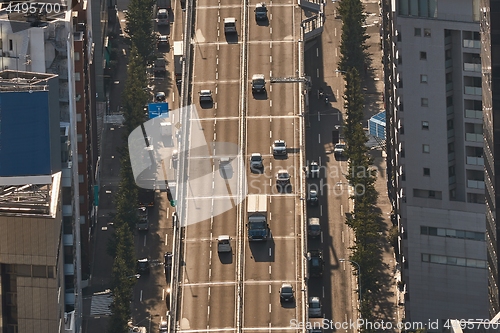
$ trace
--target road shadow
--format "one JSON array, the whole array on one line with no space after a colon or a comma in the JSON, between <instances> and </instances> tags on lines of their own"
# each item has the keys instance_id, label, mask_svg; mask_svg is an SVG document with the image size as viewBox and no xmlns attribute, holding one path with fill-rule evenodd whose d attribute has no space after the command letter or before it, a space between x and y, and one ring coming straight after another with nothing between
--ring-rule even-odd
<instances>
[{"instance_id":1,"label":"road shadow","mask_svg":"<svg viewBox=\"0 0 500 333\"><path fill-rule=\"evenodd\" d=\"M275 262L275 243L273 239L272 235L268 240L264 242L252 241L249 242L249 246L251 251L251 258L255 260L255 262Z\"/></svg>"}]
</instances>

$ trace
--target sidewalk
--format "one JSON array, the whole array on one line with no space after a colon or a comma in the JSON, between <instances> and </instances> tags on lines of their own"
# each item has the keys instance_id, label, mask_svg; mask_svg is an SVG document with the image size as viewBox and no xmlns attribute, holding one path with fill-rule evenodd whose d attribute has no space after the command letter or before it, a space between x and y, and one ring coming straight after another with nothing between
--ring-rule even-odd
<instances>
[{"instance_id":1,"label":"sidewalk","mask_svg":"<svg viewBox=\"0 0 500 333\"><path fill-rule=\"evenodd\" d=\"M102 307L101 314L91 315L92 295L96 293L103 292L111 288L111 271L113 263L113 258L109 256L107 250L108 240L113 231L112 226L111 214L115 213L114 196L119 186L120 157L117 148L123 144L123 131L120 125L104 123L101 144L99 203L97 222L92 232L90 249L91 273L89 286L83 290L83 332L102 332L107 328L108 316L103 313L107 311L106 307ZM113 113L119 109L127 73L127 58L122 51L128 49L121 37L115 37L112 42L118 51L117 64L110 81L109 94L109 109L106 114ZM109 28L114 27L117 36L119 35L119 26L114 8L109 8Z\"/></svg>"}]
</instances>

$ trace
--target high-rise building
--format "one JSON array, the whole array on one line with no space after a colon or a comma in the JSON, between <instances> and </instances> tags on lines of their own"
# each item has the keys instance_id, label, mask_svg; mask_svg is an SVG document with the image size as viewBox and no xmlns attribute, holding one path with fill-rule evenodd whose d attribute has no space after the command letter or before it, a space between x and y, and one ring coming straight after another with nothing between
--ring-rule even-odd
<instances>
[{"instance_id":1,"label":"high-rise building","mask_svg":"<svg viewBox=\"0 0 500 333\"><path fill-rule=\"evenodd\" d=\"M481 47L482 71L483 75L482 90L484 141L486 200L486 235L488 270L488 280L489 314L491 319L500 312L499 277L499 257L500 235L496 212L496 207L500 202L500 193L496 190L500 188L500 178L498 173L500 165L500 71L500 0L481 0Z\"/></svg>"},{"instance_id":2,"label":"high-rise building","mask_svg":"<svg viewBox=\"0 0 500 333\"><path fill-rule=\"evenodd\" d=\"M385 102L387 115L388 181L390 197L393 204L393 222L399 229L398 259L401 265L406 320L415 321L441 320L445 322L449 318L486 318L488 314L485 215L485 185L483 149L481 67L479 24L479 0L383 0L382 44L384 49L385 81Z\"/></svg>"}]
</instances>

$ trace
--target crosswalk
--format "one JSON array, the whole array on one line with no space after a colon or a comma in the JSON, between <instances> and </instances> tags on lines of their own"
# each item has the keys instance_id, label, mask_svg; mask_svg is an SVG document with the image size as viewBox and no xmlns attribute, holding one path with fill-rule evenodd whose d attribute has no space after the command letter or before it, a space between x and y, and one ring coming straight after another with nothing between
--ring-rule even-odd
<instances>
[{"instance_id":1,"label":"crosswalk","mask_svg":"<svg viewBox=\"0 0 500 333\"><path fill-rule=\"evenodd\" d=\"M111 304L113 300L111 293L107 293L103 294L96 294L92 295L91 304L91 309L90 314L91 316L102 315L110 315L112 314L111 309Z\"/></svg>"}]
</instances>

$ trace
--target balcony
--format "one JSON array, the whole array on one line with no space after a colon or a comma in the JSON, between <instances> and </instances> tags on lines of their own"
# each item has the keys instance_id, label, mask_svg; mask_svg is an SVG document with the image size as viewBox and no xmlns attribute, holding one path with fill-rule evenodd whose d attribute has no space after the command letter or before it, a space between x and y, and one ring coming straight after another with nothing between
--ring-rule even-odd
<instances>
[{"instance_id":1,"label":"balcony","mask_svg":"<svg viewBox=\"0 0 500 333\"><path fill-rule=\"evenodd\" d=\"M467 186L468 188L481 189L485 189L484 182L485 181L475 180L467 180Z\"/></svg>"},{"instance_id":2,"label":"balcony","mask_svg":"<svg viewBox=\"0 0 500 333\"><path fill-rule=\"evenodd\" d=\"M481 73L481 64L471 63L464 63L464 71L476 72Z\"/></svg>"},{"instance_id":3,"label":"balcony","mask_svg":"<svg viewBox=\"0 0 500 333\"><path fill-rule=\"evenodd\" d=\"M446 90L447 92L453 90L453 82L448 82L450 83L446 83Z\"/></svg>"},{"instance_id":4,"label":"balcony","mask_svg":"<svg viewBox=\"0 0 500 333\"><path fill-rule=\"evenodd\" d=\"M448 114L453 114L454 112L454 107L452 106L448 106L446 110L447 110L447 114L450 115Z\"/></svg>"},{"instance_id":5,"label":"balcony","mask_svg":"<svg viewBox=\"0 0 500 333\"><path fill-rule=\"evenodd\" d=\"M466 164L471 165L485 166L484 165L484 159L483 157L479 157L467 156L466 159Z\"/></svg>"},{"instance_id":6,"label":"balcony","mask_svg":"<svg viewBox=\"0 0 500 333\"><path fill-rule=\"evenodd\" d=\"M466 109L465 112L465 116L466 118L481 119L483 118L482 111L483 110L470 110Z\"/></svg>"},{"instance_id":7,"label":"balcony","mask_svg":"<svg viewBox=\"0 0 500 333\"><path fill-rule=\"evenodd\" d=\"M482 96L482 88L480 87L469 86L465 86L464 93L468 95L471 95Z\"/></svg>"},{"instance_id":8,"label":"balcony","mask_svg":"<svg viewBox=\"0 0 500 333\"><path fill-rule=\"evenodd\" d=\"M481 45L481 44L480 40L474 40L464 39L463 42L463 47L466 48L471 48L480 49Z\"/></svg>"},{"instance_id":9,"label":"balcony","mask_svg":"<svg viewBox=\"0 0 500 333\"><path fill-rule=\"evenodd\" d=\"M475 142L483 142L483 134L481 133L466 133L466 141Z\"/></svg>"},{"instance_id":10,"label":"balcony","mask_svg":"<svg viewBox=\"0 0 500 333\"><path fill-rule=\"evenodd\" d=\"M452 67L453 63L452 59L448 59L446 60L445 61L445 68L449 68Z\"/></svg>"}]
</instances>

